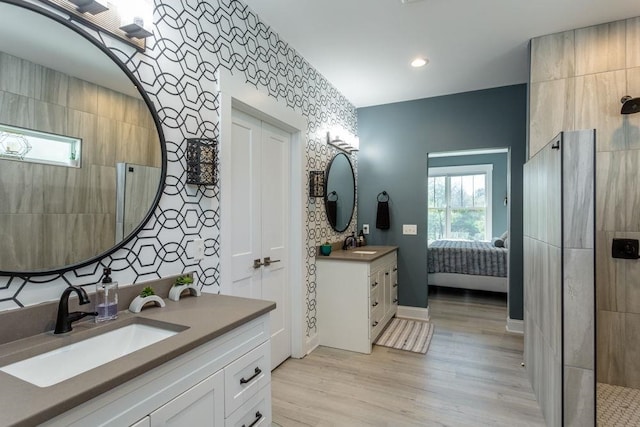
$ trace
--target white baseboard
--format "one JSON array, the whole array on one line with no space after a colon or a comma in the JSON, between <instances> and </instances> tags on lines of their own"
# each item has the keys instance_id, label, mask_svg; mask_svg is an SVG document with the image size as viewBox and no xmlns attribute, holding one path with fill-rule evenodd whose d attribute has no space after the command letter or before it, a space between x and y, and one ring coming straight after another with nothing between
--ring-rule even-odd
<instances>
[{"instance_id":1,"label":"white baseboard","mask_svg":"<svg viewBox=\"0 0 640 427\"><path fill-rule=\"evenodd\" d=\"M522 320L516 319L512 319L508 316L507 321L506 328L507 332L515 334L520 334L520 335L524 334L524 321Z\"/></svg>"},{"instance_id":2,"label":"white baseboard","mask_svg":"<svg viewBox=\"0 0 640 427\"><path fill-rule=\"evenodd\" d=\"M430 317L429 316L429 308L414 307L406 306L398 306L396 317L399 317L409 319L424 321L429 321Z\"/></svg>"},{"instance_id":3,"label":"white baseboard","mask_svg":"<svg viewBox=\"0 0 640 427\"><path fill-rule=\"evenodd\" d=\"M316 349L319 345L319 337L317 333L311 337L307 337L306 344L305 342L306 351L305 356L309 354Z\"/></svg>"}]
</instances>

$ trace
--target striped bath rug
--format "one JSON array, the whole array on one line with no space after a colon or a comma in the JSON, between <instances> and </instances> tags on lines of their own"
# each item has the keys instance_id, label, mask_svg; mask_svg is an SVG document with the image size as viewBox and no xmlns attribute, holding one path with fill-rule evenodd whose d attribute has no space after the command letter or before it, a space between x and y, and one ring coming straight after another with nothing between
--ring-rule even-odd
<instances>
[{"instance_id":1,"label":"striped bath rug","mask_svg":"<svg viewBox=\"0 0 640 427\"><path fill-rule=\"evenodd\" d=\"M419 353L426 354L434 331L434 325L428 322L411 320L400 318L393 318L388 326L375 342L375 344L387 347Z\"/></svg>"}]
</instances>

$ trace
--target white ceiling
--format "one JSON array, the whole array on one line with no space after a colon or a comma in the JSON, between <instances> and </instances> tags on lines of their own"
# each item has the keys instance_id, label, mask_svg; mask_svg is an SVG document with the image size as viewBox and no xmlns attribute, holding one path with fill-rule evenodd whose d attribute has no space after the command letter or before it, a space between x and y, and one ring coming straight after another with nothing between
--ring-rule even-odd
<instances>
[{"instance_id":1,"label":"white ceiling","mask_svg":"<svg viewBox=\"0 0 640 427\"><path fill-rule=\"evenodd\" d=\"M527 42L534 37L632 17L640 16L640 0L425 0L404 4L399 0L242 0L256 13L357 107L376 105L522 83L528 80ZM408 64L417 55L425 55L431 62L421 69L414 69Z\"/></svg>"}]
</instances>

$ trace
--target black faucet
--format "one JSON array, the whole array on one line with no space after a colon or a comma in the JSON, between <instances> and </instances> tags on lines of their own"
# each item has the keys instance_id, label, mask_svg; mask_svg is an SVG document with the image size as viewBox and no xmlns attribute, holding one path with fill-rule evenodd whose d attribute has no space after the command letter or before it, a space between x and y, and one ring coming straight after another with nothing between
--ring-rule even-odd
<instances>
[{"instance_id":1,"label":"black faucet","mask_svg":"<svg viewBox=\"0 0 640 427\"><path fill-rule=\"evenodd\" d=\"M352 235L348 236L344 241L343 246L343 250L346 250L353 247L354 249L357 245L357 240L353 232Z\"/></svg>"},{"instance_id":2,"label":"black faucet","mask_svg":"<svg viewBox=\"0 0 640 427\"><path fill-rule=\"evenodd\" d=\"M72 329L71 323L88 316L94 316L98 314L97 312L80 312L78 311L69 313L68 308L68 302L71 292L75 292L78 296L80 305L84 305L90 303L90 301L86 292L83 288L72 286L65 289L61 296L58 309L57 318L54 334L58 334L70 332Z\"/></svg>"}]
</instances>

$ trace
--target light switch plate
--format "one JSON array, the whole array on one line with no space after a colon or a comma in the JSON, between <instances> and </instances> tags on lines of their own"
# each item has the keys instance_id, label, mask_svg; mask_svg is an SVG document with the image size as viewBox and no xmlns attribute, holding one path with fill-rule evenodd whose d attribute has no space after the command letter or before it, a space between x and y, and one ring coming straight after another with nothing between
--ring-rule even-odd
<instances>
[{"instance_id":1,"label":"light switch plate","mask_svg":"<svg viewBox=\"0 0 640 427\"><path fill-rule=\"evenodd\" d=\"M200 260L204 259L205 255L205 248L204 239L196 239L193 241L194 251L194 259L196 260Z\"/></svg>"},{"instance_id":2,"label":"light switch plate","mask_svg":"<svg viewBox=\"0 0 640 427\"><path fill-rule=\"evenodd\" d=\"M363 224L362 231L363 229L363 234L368 235L369 233L369 224Z\"/></svg>"},{"instance_id":3,"label":"light switch plate","mask_svg":"<svg viewBox=\"0 0 640 427\"><path fill-rule=\"evenodd\" d=\"M417 225L415 224L403 224L403 235L417 235Z\"/></svg>"}]
</instances>

